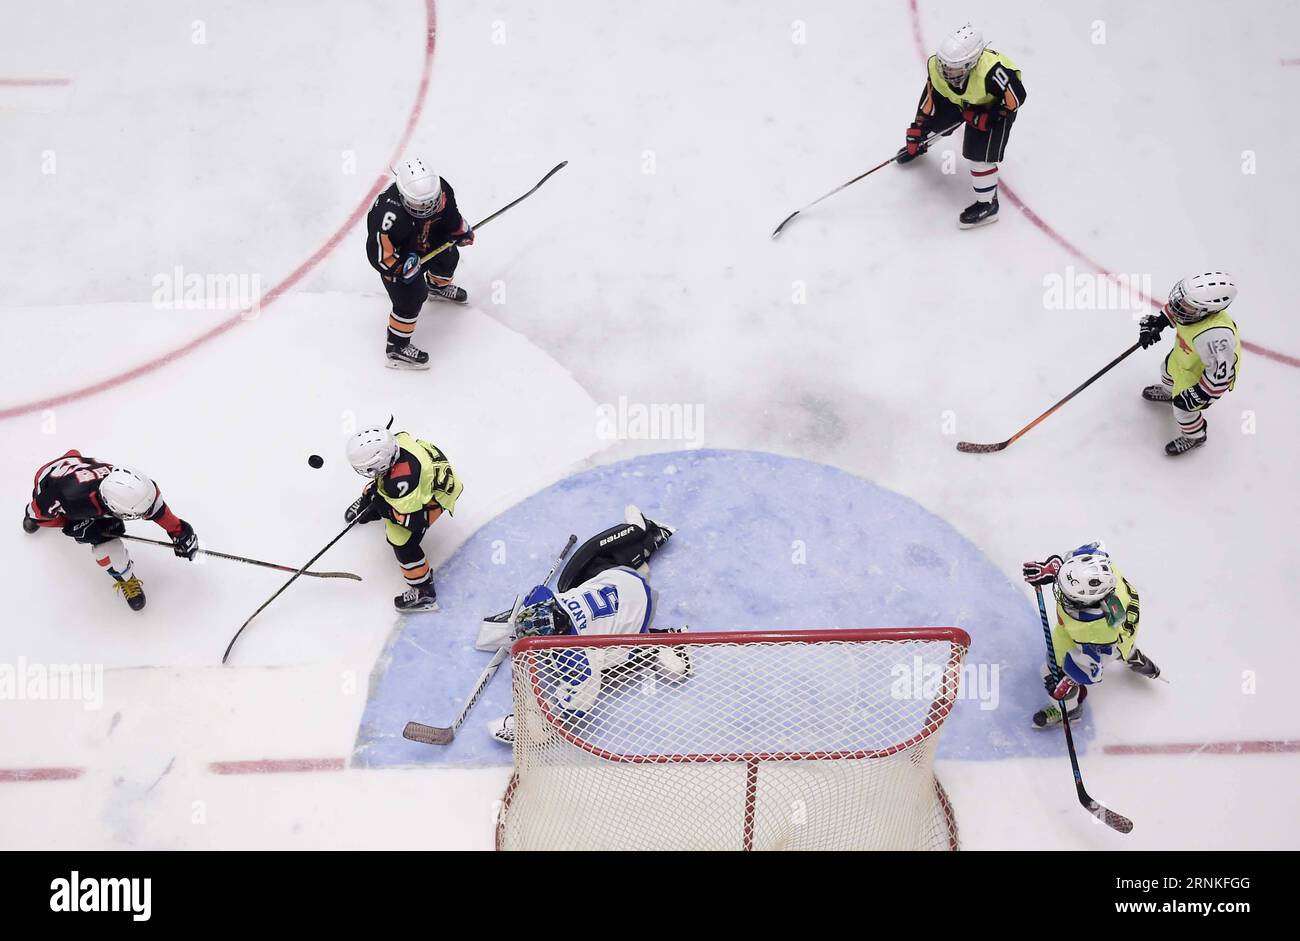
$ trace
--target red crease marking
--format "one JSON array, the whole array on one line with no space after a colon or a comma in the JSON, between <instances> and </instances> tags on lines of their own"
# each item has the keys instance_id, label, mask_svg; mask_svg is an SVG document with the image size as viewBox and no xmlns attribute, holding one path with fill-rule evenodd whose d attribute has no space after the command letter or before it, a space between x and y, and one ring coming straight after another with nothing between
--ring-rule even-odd
<instances>
[{"instance_id":1,"label":"red crease marking","mask_svg":"<svg viewBox=\"0 0 1300 941\"><path fill-rule=\"evenodd\" d=\"M11 78L0 77L0 87L42 87L67 86L71 84L71 79L66 77L58 78Z\"/></svg>"},{"instance_id":2,"label":"red crease marking","mask_svg":"<svg viewBox=\"0 0 1300 941\"><path fill-rule=\"evenodd\" d=\"M80 778L85 769L74 767L45 767L43 768L15 769L0 769L0 783L69 780Z\"/></svg>"},{"instance_id":3,"label":"red crease marking","mask_svg":"<svg viewBox=\"0 0 1300 941\"><path fill-rule=\"evenodd\" d=\"M1103 753L1110 755L1137 755L1238 754L1300 753L1300 740L1244 740L1202 743L1119 744L1103 746Z\"/></svg>"}]
</instances>

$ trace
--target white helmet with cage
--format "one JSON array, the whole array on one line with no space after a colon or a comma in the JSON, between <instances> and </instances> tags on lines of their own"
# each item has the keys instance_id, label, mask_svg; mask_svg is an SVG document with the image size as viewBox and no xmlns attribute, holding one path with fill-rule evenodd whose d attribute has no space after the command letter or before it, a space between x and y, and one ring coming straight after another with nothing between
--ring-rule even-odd
<instances>
[{"instance_id":1,"label":"white helmet with cage","mask_svg":"<svg viewBox=\"0 0 1300 941\"><path fill-rule=\"evenodd\" d=\"M1171 290L1166 309L1170 317L1176 322L1185 325L1195 323L1228 307L1237 295L1237 286L1233 277L1224 271L1208 271L1187 276L1179 280Z\"/></svg>"},{"instance_id":2,"label":"white helmet with cage","mask_svg":"<svg viewBox=\"0 0 1300 941\"><path fill-rule=\"evenodd\" d=\"M100 483L99 494L101 501L114 516L124 520L134 520L146 517L157 502L158 490L150 478L136 470L116 465Z\"/></svg>"},{"instance_id":3,"label":"white helmet with cage","mask_svg":"<svg viewBox=\"0 0 1300 941\"><path fill-rule=\"evenodd\" d=\"M987 46L981 31L968 23L947 36L941 43L936 53L941 73L946 81L953 87L959 89L964 88L968 78Z\"/></svg>"},{"instance_id":4,"label":"white helmet with cage","mask_svg":"<svg viewBox=\"0 0 1300 941\"><path fill-rule=\"evenodd\" d=\"M418 218L427 218L435 214L442 206L443 194L440 175L428 168L421 158L415 157L402 162L394 170L398 191L405 207L410 214Z\"/></svg>"},{"instance_id":5,"label":"white helmet with cage","mask_svg":"<svg viewBox=\"0 0 1300 941\"><path fill-rule=\"evenodd\" d=\"M353 468L358 474L373 479L378 478L392 468L398 458L399 446L395 436L386 428L372 428L363 430L353 435L349 440L346 448L348 460Z\"/></svg>"},{"instance_id":6,"label":"white helmet with cage","mask_svg":"<svg viewBox=\"0 0 1300 941\"><path fill-rule=\"evenodd\" d=\"M1078 607L1090 607L1098 604L1116 590L1118 582L1109 557L1103 552L1074 555L1067 559L1059 569L1056 582L1056 591L1066 601Z\"/></svg>"}]
</instances>

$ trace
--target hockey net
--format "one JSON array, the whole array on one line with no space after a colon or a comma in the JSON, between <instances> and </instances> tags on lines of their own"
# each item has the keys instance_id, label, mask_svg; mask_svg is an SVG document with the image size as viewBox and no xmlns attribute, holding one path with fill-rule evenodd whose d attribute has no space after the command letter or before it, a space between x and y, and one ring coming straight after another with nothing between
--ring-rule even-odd
<instances>
[{"instance_id":1,"label":"hockey net","mask_svg":"<svg viewBox=\"0 0 1300 941\"><path fill-rule=\"evenodd\" d=\"M941 726L955 705L969 636L956 628L930 628L526 638L514 644L512 665L515 720L514 771L496 825L498 849L758 850L763 849L958 849L957 825L933 766ZM573 709L575 684L586 684L579 709Z\"/></svg>"}]
</instances>

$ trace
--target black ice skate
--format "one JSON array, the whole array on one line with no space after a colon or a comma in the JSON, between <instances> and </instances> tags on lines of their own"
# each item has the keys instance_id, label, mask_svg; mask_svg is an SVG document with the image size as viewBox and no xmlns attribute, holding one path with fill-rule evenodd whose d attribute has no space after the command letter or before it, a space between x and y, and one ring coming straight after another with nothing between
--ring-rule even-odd
<instances>
[{"instance_id":1,"label":"black ice skate","mask_svg":"<svg viewBox=\"0 0 1300 941\"><path fill-rule=\"evenodd\" d=\"M1034 727L1041 729L1057 725L1062 722L1062 702L1053 702L1033 715L1032 720ZM1070 697L1075 701L1069 706L1067 714L1071 720L1075 720L1081 713L1083 703L1087 695L1086 687L1080 687L1078 697Z\"/></svg>"},{"instance_id":2,"label":"black ice skate","mask_svg":"<svg viewBox=\"0 0 1300 941\"><path fill-rule=\"evenodd\" d=\"M635 525L645 530L653 539L651 552L657 551L675 532L675 528L657 523L645 517L643 513L634 505L629 504L625 509L625 520L630 524Z\"/></svg>"},{"instance_id":3,"label":"black ice skate","mask_svg":"<svg viewBox=\"0 0 1300 941\"><path fill-rule=\"evenodd\" d=\"M1153 402L1167 404L1172 403L1172 395L1170 389L1163 384L1156 384L1145 387L1142 391L1142 395L1143 399Z\"/></svg>"},{"instance_id":4,"label":"black ice skate","mask_svg":"<svg viewBox=\"0 0 1300 941\"><path fill-rule=\"evenodd\" d=\"M453 284L439 286L429 282L428 287L428 300L437 300L461 304L466 304L468 300L468 294L466 290Z\"/></svg>"},{"instance_id":5,"label":"black ice skate","mask_svg":"<svg viewBox=\"0 0 1300 941\"><path fill-rule=\"evenodd\" d=\"M410 587L402 594L395 597L394 602L396 608L399 612L408 613L437 610L436 591L431 581L427 583Z\"/></svg>"},{"instance_id":6,"label":"black ice skate","mask_svg":"<svg viewBox=\"0 0 1300 941\"><path fill-rule=\"evenodd\" d=\"M409 342L406 346L399 347L389 344L386 351L387 359L387 365L391 368L421 370L429 368L429 355Z\"/></svg>"},{"instance_id":7,"label":"black ice skate","mask_svg":"<svg viewBox=\"0 0 1300 941\"><path fill-rule=\"evenodd\" d=\"M998 218L999 206L996 196L991 202L975 202L962 211L959 217L959 227L965 229L976 227L996 222Z\"/></svg>"},{"instance_id":8,"label":"black ice skate","mask_svg":"<svg viewBox=\"0 0 1300 941\"><path fill-rule=\"evenodd\" d=\"M139 611L145 607L146 599L140 580L133 576L128 579L115 581L114 588L121 591L129 607L134 611Z\"/></svg>"},{"instance_id":9,"label":"black ice skate","mask_svg":"<svg viewBox=\"0 0 1300 941\"><path fill-rule=\"evenodd\" d=\"M1198 437L1179 436L1166 444L1165 449L1166 454L1170 456L1180 456L1207 443L1208 434L1203 434Z\"/></svg>"}]
</instances>

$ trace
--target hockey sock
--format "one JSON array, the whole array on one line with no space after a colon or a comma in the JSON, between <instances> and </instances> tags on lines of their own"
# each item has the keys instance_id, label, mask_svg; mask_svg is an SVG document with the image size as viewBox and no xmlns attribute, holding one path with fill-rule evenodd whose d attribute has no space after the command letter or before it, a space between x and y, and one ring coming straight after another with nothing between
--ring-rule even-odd
<instances>
[{"instance_id":1,"label":"hockey sock","mask_svg":"<svg viewBox=\"0 0 1300 941\"><path fill-rule=\"evenodd\" d=\"M98 565L105 570L117 581L127 581L133 576L132 562L129 553L121 539L114 539L109 541L92 546L92 552Z\"/></svg>"},{"instance_id":2,"label":"hockey sock","mask_svg":"<svg viewBox=\"0 0 1300 941\"><path fill-rule=\"evenodd\" d=\"M997 197L998 177L998 165L994 163L974 162L970 166L970 171L973 189L976 200L982 202L991 202Z\"/></svg>"}]
</instances>

